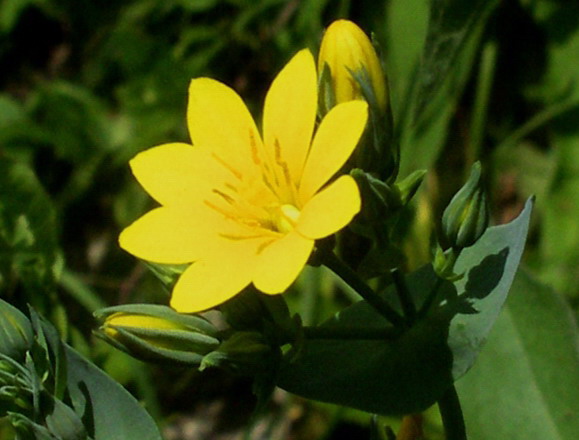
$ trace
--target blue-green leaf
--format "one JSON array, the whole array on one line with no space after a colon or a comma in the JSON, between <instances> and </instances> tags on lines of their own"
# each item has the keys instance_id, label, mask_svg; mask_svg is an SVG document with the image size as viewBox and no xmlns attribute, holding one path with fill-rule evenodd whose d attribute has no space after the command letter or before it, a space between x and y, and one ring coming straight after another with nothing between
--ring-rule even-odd
<instances>
[{"instance_id":1,"label":"blue-green leaf","mask_svg":"<svg viewBox=\"0 0 579 440\"><path fill-rule=\"evenodd\" d=\"M449 386L472 366L507 296L524 247L532 205L530 200L519 217L508 225L490 228L475 245L464 250L457 263L457 270L466 272L465 277L454 284L447 282L442 284L436 306L428 315L398 337L337 339L307 339L296 352L285 355L277 385L293 393L309 398L344 405L379 414L398 414L418 412L435 403ZM333 329L344 332L354 328L360 329L387 330L390 325L364 300L339 313L323 325L329 332ZM438 280L430 265L407 276L406 283L415 301L419 306ZM385 292L385 298L395 306L395 293L392 287Z\"/></svg>"}]
</instances>

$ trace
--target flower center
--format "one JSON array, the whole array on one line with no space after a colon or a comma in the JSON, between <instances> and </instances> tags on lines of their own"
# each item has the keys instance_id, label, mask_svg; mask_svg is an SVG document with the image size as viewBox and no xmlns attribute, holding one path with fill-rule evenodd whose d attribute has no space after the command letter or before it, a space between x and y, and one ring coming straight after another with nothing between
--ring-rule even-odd
<instances>
[{"instance_id":1,"label":"flower center","mask_svg":"<svg viewBox=\"0 0 579 440\"><path fill-rule=\"evenodd\" d=\"M272 216L272 222L275 228L279 232L286 233L290 232L294 229L296 225L300 215L300 211L294 205L288 204L280 205L280 206Z\"/></svg>"}]
</instances>

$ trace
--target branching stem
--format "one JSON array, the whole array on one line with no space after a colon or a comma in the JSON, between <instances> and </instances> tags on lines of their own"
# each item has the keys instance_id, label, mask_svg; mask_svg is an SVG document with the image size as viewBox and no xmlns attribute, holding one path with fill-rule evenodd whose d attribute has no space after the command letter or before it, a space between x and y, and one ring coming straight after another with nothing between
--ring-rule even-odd
<instances>
[{"instance_id":1,"label":"branching stem","mask_svg":"<svg viewBox=\"0 0 579 440\"><path fill-rule=\"evenodd\" d=\"M391 323L395 326L400 327L405 327L405 321L384 299L377 294L360 278L356 272L341 260L331 251L320 252L321 261L327 267L335 273L362 297L383 316Z\"/></svg>"},{"instance_id":2,"label":"branching stem","mask_svg":"<svg viewBox=\"0 0 579 440\"><path fill-rule=\"evenodd\" d=\"M409 325L412 325L415 321L417 316L417 312L416 307L407 286L406 281L403 275L398 268L391 270L391 274L394 284L394 286L401 304L406 319Z\"/></svg>"}]
</instances>

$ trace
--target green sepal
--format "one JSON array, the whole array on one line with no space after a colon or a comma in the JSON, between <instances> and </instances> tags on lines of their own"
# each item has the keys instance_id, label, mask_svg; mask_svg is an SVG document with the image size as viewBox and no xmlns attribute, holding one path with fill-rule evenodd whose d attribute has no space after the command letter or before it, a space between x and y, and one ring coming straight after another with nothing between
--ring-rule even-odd
<instances>
[{"instance_id":1,"label":"green sepal","mask_svg":"<svg viewBox=\"0 0 579 440\"><path fill-rule=\"evenodd\" d=\"M427 170L416 170L402 180L396 183L394 186L397 190L401 202L404 206L409 203L416 193L421 185L427 173Z\"/></svg>"},{"instance_id":2,"label":"green sepal","mask_svg":"<svg viewBox=\"0 0 579 440\"><path fill-rule=\"evenodd\" d=\"M187 268L190 265L184 264L178 265L174 265L155 263L148 261L142 260L143 262L149 269L163 284L167 289L167 293L169 293L172 287L180 276Z\"/></svg>"},{"instance_id":3,"label":"green sepal","mask_svg":"<svg viewBox=\"0 0 579 440\"><path fill-rule=\"evenodd\" d=\"M199 366L205 353L209 352L219 344L219 340L203 335L184 336L183 334L165 335L162 337L153 337L146 339L142 336L137 335L123 328L116 328L120 336L116 338L112 338L101 332L95 332L96 336L104 340L120 350L138 359L152 362L185 364L192 366ZM208 338L201 341L201 337ZM171 345L175 347L168 347Z\"/></svg>"},{"instance_id":4,"label":"green sepal","mask_svg":"<svg viewBox=\"0 0 579 440\"><path fill-rule=\"evenodd\" d=\"M235 330L248 331L256 331L265 334L268 341L275 345L282 345L293 339L301 323L298 318L292 317L283 295L270 295L261 293L254 288L249 287L219 307L228 324Z\"/></svg>"},{"instance_id":5,"label":"green sepal","mask_svg":"<svg viewBox=\"0 0 579 440\"><path fill-rule=\"evenodd\" d=\"M97 310L93 314L98 321L103 321L115 313L120 313L155 317L176 323L193 331L197 331L210 336L217 336L218 331L212 323L205 318L198 315L177 313L174 309L163 305L147 304L127 304L109 307Z\"/></svg>"},{"instance_id":6,"label":"green sepal","mask_svg":"<svg viewBox=\"0 0 579 440\"><path fill-rule=\"evenodd\" d=\"M331 70L328 64L325 62L318 80L318 116L320 119L328 113L330 109L336 105L336 100L333 87L332 80Z\"/></svg>"},{"instance_id":7,"label":"green sepal","mask_svg":"<svg viewBox=\"0 0 579 440\"><path fill-rule=\"evenodd\" d=\"M160 305L137 304L119 306L98 310L95 314L102 322L101 326L94 334L119 349L141 360L161 362L171 362L190 365L199 366L204 356L219 346L218 331L209 321L198 315L181 314L168 307ZM133 323L127 323L125 318L132 318ZM157 327L153 326L159 322L163 325ZM138 325L141 318L143 325ZM153 322L146 318L154 318Z\"/></svg>"},{"instance_id":8,"label":"green sepal","mask_svg":"<svg viewBox=\"0 0 579 440\"><path fill-rule=\"evenodd\" d=\"M266 360L270 357L272 352L275 348L271 346L265 338L263 334L253 331L236 331L221 343L218 348L205 356L199 369L203 370L210 367L215 367L224 368L237 374L253 376L257 375L262 372L267 364Z\"/></svg>"}]
</instances>

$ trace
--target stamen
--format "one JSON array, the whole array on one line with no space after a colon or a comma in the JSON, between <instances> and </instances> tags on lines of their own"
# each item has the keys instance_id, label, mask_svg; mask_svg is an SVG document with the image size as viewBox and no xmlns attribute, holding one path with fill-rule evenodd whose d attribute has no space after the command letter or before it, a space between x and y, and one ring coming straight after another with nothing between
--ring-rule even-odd
<instances>
[{"instance_id":1,"label":"stamen","mask_svg":"<svg viewBox=\"0 0 579 440\"><path fill-rule=\"evenodd\" d=\"M282 162L281 151L280 143L279 142L278 138L275 138L274 144L275 158L276 163L278 163L278 164Z\"/></svg>"},{"instance_id":2,"label":"stamen","mask_svg":"<svg viewBox=\"0 0 579 440\"><path fill-rule=\"evenodd\" d=\"M207 200L203 200L205 205L226 217L228 219L236 221L236 217L232 214L226 211L212 203Z\"/></svg>"},{"instance_id":3,"label":"stamen","mask_svg":"<svg viewBox=\"0 0 579 440\"><path fill-rule=\"evenodd\" d=\"M239 194L238 188L233 185L229 183L225 183L225 187L233 192L237 194Z\"/></svg>"},{"instance_id":4,"label":"stamen","mask_svg":"<svg viewBox=\"0 0 579 440\"><path fill-rule=\"evenodd\" d=\"M259 235L246 235L248 236L243 235L225 234L222 233L217 235L221 236L219 237L225 238L231 240L238 241L248 239L256 239L262 237Z\"/></svg>"},{"instance_id":5,"label":"stamen","mask_svg":"<svg viewBox=\"0 0 579 440\"><path fill-rule=\"evenodd\" d=\"M231 165L226 162L216 154L213 151L211 154L214 159L215 159L229 171L239 180L241 180L242 176L242 174L231 166Z\"/></svg>"},{"instance_id":6,"label":"stamen","mask_svg":"<svg viewBox=\"0 0 579 440\"><path fill-rule=\"evenodd\" d=\"M291 177L288 165L286 161L282 159L281 152L281 147L277 138L276 138L274 142L275 156L276 164L280 167L282 171L286 186L289 190L290 194L290 198L293 200L297 200L297 189Z\"/></svg>"},{"instance_id":7,"label":"stamen","mask_svg":"<svg viewBox=\"0 0 579 440\"><path fill-rule=\"evenodd\" d=\"M213 189L212 192L220 196L228 203L232 205L235 203L235 199L230 196L227 194L217 189Z\"/></svg>"},{"instance_id":8,"label":"stamen","mask_svg":"<svg viewBox=\"0 0 579 440\"><path fill-rule=\"evenodd\" d=\"M249 133L249 140L251 149L252 157L253 162L257 165L260 165L261 161L258 154L257 145L255 140L255 136L253 132L250 128Z\"/></svg>"}]
</instances>

